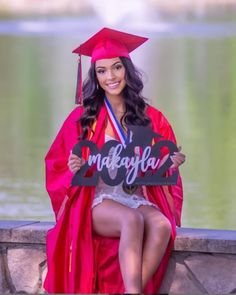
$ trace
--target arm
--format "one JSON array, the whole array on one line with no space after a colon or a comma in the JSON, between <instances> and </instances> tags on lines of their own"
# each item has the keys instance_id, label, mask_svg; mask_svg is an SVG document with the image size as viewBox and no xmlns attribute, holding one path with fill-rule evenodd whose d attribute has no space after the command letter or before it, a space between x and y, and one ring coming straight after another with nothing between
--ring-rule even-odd
<instances>
[{"instance_id":1,"label":"arm","mask_svg":"<svg viewBox=\"0 0 236 295\"><path fill-rule=\"evenodd\" d=\"M82 109L77 108L70 114L63 124L51 146L45 158L46 178L46 188L51 200L53 208L56 218L63 204L64 204L70 193L70 187L73 174L68 168L68 160L70 153L70 151L76 143L78 138L78 125L77 121L82 112Z\"/></svg>"}]
</instances>

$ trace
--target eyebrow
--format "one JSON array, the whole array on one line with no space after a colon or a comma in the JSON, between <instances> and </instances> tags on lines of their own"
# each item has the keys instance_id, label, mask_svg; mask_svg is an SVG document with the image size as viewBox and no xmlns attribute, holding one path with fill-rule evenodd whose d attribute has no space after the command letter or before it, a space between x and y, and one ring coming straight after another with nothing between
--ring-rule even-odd
<instances>
[{"instance_id":1,"label":"eyebrow","mask_svg":"<svg viewBox=\"0 0 236 295\"><path fill-rule=\"evenodd\" d=\"M115 66L117 64L122 64L121 61L119 61L115 62L115 63L111 65L111 67ZM96 69L101 68L103 69L107 67L103 66L99 66L97 67L96 68Z\"/></svg>"}]
</instances>

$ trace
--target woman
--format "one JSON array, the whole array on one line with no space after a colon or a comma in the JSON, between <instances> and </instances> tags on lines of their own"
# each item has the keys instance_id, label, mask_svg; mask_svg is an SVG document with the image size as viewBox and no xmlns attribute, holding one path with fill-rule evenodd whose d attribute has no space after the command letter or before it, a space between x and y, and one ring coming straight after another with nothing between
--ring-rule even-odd
<instances>
[{"instance_id":1,"label":"woman","mask_svg":"<svg viewBox=\"0 0 236 295\"><path fill-rule=\"evenodd\" d=\"M69 115L46 156L46 171L47 189L51 198L57 221L56 225L47 235L48 272L44 286L46 290L51 293L139 293L143 292L154 293L158 291L168 263L176 232L176 224L180 226L180 217L182 205L182 189L180 176L175 186L141 186L129 194L126 187L119 185L114 187L107 185L100 179L96 187L81 186L71 187L71 178L82 166L88 157L85 150L81 158L71 152L78 138L92 140L100 149L107 140L122 140L122 136L127 138L128 125L150 126L154 132L175 143L175 138L170 125L162 113L147 104L141 94L143 87L139 72L135 68L130 58L129 53L146 41L145 38L105 28L74 50L75 53L92 56L91 65L88 77L83 86L83 107L78 107ZM173 163L167 174L170 174L184 162L185 157L179 150L171 158ZM80 69L77 96L80 100L82 96ZM168 156L167 151L163 149L159 166L163 164ZM113 119L119 123L113 125ZM116 170L110 172L115 174Z\"/></svg>"}]
</instances>

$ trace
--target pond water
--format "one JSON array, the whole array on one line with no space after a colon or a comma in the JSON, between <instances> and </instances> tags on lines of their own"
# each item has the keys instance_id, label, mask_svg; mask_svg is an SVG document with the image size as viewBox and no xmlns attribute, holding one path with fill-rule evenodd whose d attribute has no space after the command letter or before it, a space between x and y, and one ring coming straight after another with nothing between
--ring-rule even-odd
<instances>
[{"instance_id":1,"label":"pond water","mask_svg":"<svg viewBox=\"0 0 236 295\"><path fill-rule=\"evenodd\" d=\"M136 66L142 69L145 87L144 95L150 99L152 104L165 114L174 128L178 141L187 157L187 161L181 168L185 194L182 224L186 227L197 227L231 229L235 229L236 193L235 179L236 173L236 138L235 134L236 120L236 24L226 22L211 24L205 23L177 24L172 23L139 27L134 26L118 28L151 37L149 41L131 55ZM100 27L93 20L64 18L51 20L12 20L0 22L0 181L0 219L49 220L54 219L49 199L44 187L44 156L65 117L74 108L74 96L77 65L77 57L71 54L72 50ZM83 61L84 73L88 70L89 60L84 57Z\"/></svg>"}]
</instances>

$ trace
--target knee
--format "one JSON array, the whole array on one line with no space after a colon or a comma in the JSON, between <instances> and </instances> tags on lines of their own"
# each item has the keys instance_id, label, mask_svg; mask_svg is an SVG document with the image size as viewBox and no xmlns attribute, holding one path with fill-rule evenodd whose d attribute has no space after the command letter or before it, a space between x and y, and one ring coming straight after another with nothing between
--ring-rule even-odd
<instances>
[{"instance_id":1,"label":"knee","mask_svg":"<svg viewBox=\"0 0 236 295\"><path fill-rule=\"evenodd\" d=\"M129 230L134 231L137 229L139 231L143 231L144 227L144 220L143 215L139 212L135 210L130 210L124 217L122 223L122 227Z\"/></svg>"},{"instance_id":2,"label":"knee","mask_svg":"<svg viewBox=\"0 0 236 295\"><path fill-rule=\"evenodd\" d=\"M157 244L158 244L163 241L167 241L170 239L172 228L170 221L165 217L164 216L160 219L158 218L151 227L151 231L153 235L154 241L155 239Z\"/></svg>"},{"instance_id":3,"label":"knee","mask_svg":"<svg viewBox=\"0 0 236 295\"><path fill-rule=\"evenodd\" d=\"M162 234L163 235L167 238L169 239L171 235L172 227L170 222L166 217L164 218L160 221L159 230Z\"/></svg>"}]
</instances>

